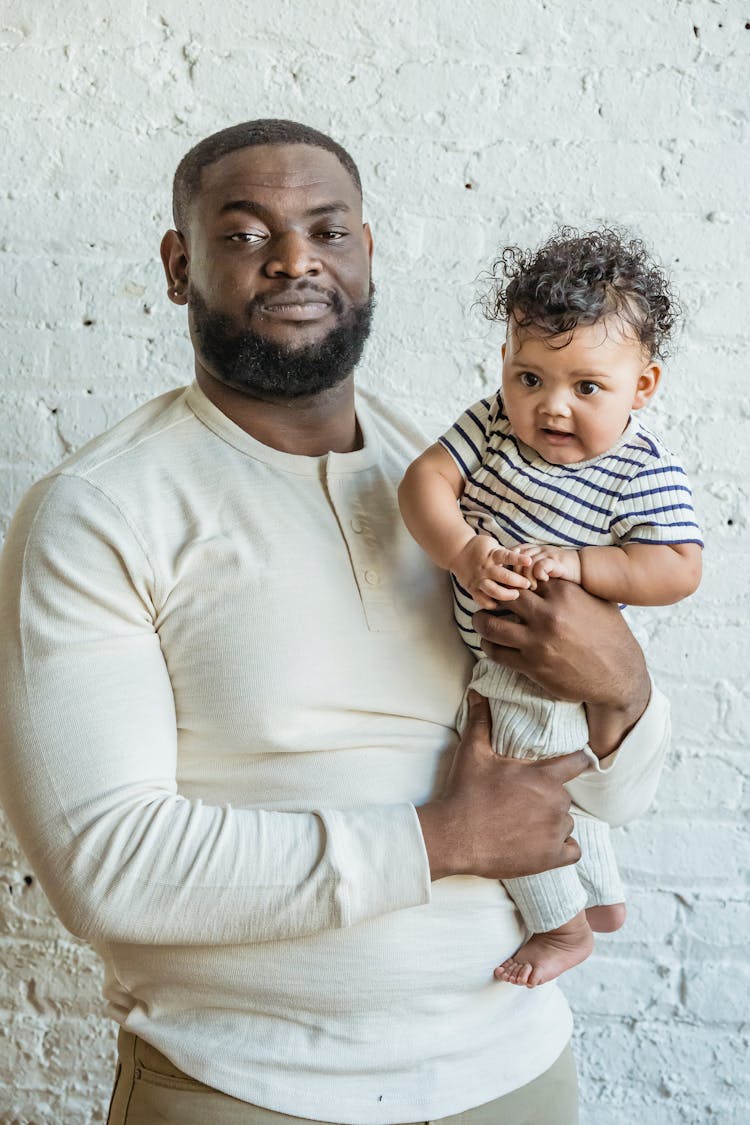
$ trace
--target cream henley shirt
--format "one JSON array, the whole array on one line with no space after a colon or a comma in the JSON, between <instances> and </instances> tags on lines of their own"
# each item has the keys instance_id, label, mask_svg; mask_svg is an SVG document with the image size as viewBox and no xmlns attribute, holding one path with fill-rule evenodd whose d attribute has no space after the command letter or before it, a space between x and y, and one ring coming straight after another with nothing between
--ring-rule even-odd
<instances>
[{"instance_id":1,"label":"cream henley shirt","mask_svg":"<svg viewBox=\"0 0 750 1125\"><path fill-rule=\"evenodd\" d=\"M395 490L404 468L425 444L413 424L368 395L356 398L364 448L317 458L286 454L262 445L231 422L194 386L162 395L92 442L31 489L13 521L1 563L0 684L4 699L0 792L23 847L63 924L94 945L105 963L105 994L111 1015L195 1077L241 1099L284 1113L357 1125L432 1120L490 1100L537 1077L556 1059L571 1033L571 1013L555 984L528 991L494 981L492 971L524 938L515 908L498 881L453 877L432 884L415 808L438 792L456 740L453 723L473 661L453 625L448 577L431 565L401 524ZM640 814L653 795L668 737L667 703L655 690L648 711L617 753L569 787L579 805L616 824Z\"/></svg>"}]
</instances>

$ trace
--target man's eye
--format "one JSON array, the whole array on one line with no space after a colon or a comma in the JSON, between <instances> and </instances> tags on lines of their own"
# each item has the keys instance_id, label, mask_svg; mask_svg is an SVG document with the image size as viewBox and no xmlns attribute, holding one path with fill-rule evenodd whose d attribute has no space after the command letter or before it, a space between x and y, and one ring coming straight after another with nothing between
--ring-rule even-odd
<instances>
[{"instance_id":1,"label":"man's eye","mask_svg":"<svg viewBox=\"0 0 750 1125\"><path fill-rule=\"evenodd\" d=\"M577 387L578 393L585 397L589 397L598 393L600 389L599 385L591 381L584 380L579 383Z\"/></svg>"},{"instance_id":2,"label":"man's eye","mask_svg":"<svg viewBox=\"0 0 750 1125\"><path fill-rule=\"evenodd\" d=\"M254 244L261 241L264 236L256 232L237 232L228 236L228 240L237 243Z\"/></svg>"},{"instance_id":3,"label":"man's eye","mask_svg":"<svg viewBox=\"0 0 750 1125\"><path fill-rule=\"evenodd\" d=\"M519 377L522 385L528 388L533 388L539 386L541 382L540 378L532 372L522 372Z\"/></svg>"},{"instance_id":4,"label":"man's eye","mask_svg":"<svg viewBox=\"0 0 750 1125\"><path fill-rule=\"evenodd\" d=\"M315 236L325 241L337 241L345 237L347 232L338 230L326 230L317 233Z\"/></svg>"}]
</instances>

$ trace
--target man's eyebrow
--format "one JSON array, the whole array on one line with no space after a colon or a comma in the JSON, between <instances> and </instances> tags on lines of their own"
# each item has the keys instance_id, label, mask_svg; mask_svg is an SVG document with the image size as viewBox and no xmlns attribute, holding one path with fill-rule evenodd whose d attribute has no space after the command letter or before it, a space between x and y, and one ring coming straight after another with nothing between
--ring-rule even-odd
<instances>
[{"instance_id":1,"label":"man's eyebrow","mask_svg":"<svg viewBox=\"0 0 750 1125\"><path fill-rule=\"evenodd\" d=\"M271 218L271 213L267 207L256 201L243 199L229 201L221 206L219 210L219 216L235 211L239 211L249 214L256 215L261 218ZM343 200L335 200L310 209L304 213L304 218L313 218L336 212L351 212L351 206Z\"/></svg>"}]
</instances>

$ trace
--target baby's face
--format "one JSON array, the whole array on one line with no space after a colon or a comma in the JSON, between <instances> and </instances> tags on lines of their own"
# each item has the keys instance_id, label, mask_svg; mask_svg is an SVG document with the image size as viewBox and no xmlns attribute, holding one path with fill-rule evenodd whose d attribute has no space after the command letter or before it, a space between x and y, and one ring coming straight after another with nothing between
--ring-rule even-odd
<instances>
[{"instance_id":1,"label":"baby's face","mask_svg":"<svg viewBox=\"0 0 750 1125\"><path fill-rule=\"evenodd\" d=\"M589 460L614 446L627 425L631 410L641 408L654 393L660 376L660 366L645 355L639 341L625 333L616 318L608 318L595 324L576 328L570 336L542 337L531 328L520 328L511 321L503 354L502 392L505 409L515 435L551 463L565 465Z\"/></svg>"}]
</instances>

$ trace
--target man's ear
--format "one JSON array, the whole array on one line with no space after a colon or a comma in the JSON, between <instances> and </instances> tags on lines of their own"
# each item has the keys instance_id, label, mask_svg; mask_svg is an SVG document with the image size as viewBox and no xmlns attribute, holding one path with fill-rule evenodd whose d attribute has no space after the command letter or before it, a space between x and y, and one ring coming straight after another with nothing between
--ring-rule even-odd
<instances>
[{"instance_id":1,"label":"man's ear","mask_svg":"<svg viewBox=\"0 0 750 1125\"><path fill-rule=\"evenodd\" d=\"M373 253L373 246L374 246L371 228L369 223L365 222L363 225L363 233L368 252L368 256L371 262L372 261Z\"/></svg>"},{"instance_id":2,"label":"man's ear","mask_svg":"<svg viewBox=\"0 0 750 1125\"><path fill-rule=\"evenodd\" d=\"M501 350L501 356L503 361L504 361L506 352L506 345L505 341L502 345Z\"/></svg>"},{"instance_id":3,"label":"man's ear","mask_svg":"<svg viewBox=\"0 0 750 1125\"><path fill-rule=\"evenodd\" d=\"M163 237L160 248L160 252L167 282L167 293L170 300L174 303L180 305L187 304L188 267L189 261L186 243L183 235L175 230L169 230Z\"/></svg>"},{"instance_id":4,"label":"man's ear","mask_svg":"<svg viewBox=\"0 0 750 1125\"><path fill-rule=\"evenodd\" d=\"M652 398L658 386L661 377L662 369L660 363L650 362L643 370L638 379L632 409L641 409Z\"/></svg>"}]
</instances>

